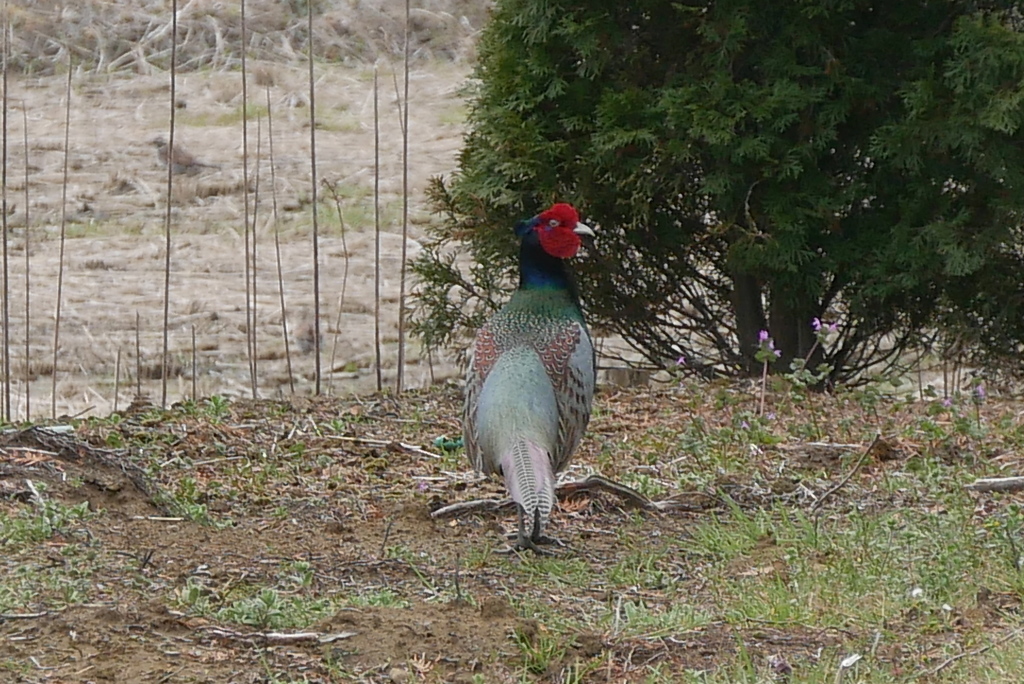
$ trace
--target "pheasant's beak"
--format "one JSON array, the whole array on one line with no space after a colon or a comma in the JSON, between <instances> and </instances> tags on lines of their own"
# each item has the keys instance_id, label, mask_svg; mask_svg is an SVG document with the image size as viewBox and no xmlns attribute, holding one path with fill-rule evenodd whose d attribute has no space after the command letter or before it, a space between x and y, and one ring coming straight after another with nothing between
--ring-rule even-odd
<instances>
[{"instance_id":1,"label":"pheasant's beak","mask_svg":"<svg viewBox=\"0 0 1024 684\"><path fill-rule=\"evenodd\" d=\"M581 222L577 222L574 232L581 237L581 241L585 250L584 255L588 254L593 251L595 247L596 237L594 229L588 225Z\"/></svg>"},{"instance_id":2,"label":"pheasant's beak","mask_svg":"<svg viewBox=\"0 0 1024 684\"><path fill-rule=\"evenodd\" d=\"M594 230L589 226L581 222L577 222L574 232L579 235L588 237L592 238L596 237Z\"/></svg>"}]
</instances>

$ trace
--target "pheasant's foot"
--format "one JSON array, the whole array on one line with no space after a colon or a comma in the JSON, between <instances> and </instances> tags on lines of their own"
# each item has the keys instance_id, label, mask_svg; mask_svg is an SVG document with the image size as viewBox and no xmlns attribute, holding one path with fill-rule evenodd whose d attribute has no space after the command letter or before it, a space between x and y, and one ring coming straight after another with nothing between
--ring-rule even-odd
<instances>
[{"instance_id":1,"label":"pheasant's foot","mask_svg":"<svg viewBox=\"0 0 1024 684\"><path fill-rule=\"evenodd\" d=\"M552 546L557 546L563 548L568 548L568 544L555 537L539 534L535 534L531 540L534 544Z\"/></svg>"},{"instance_id":2,"label":"pheasant's foot","mask_svg":"<svg viewBox=\"0 0 1024 684\"><path fill-rule=\"evenodd\" d=\"M529 550L540 556L557 556L557 553L549 549L541 548L535 540L529 537L518 537L512 546L513 551L522 551Z\"/></svg>"},{"instance_id":3,"label":"pheasant's foot","mask_svg":"<svg viewBox=\"0 0 1024 684\"><path fill-rule=\"evenodd\" d=\"M509 549L501 551L500 553L508 553L525 550L529 550L539 555L550 556L558 555L550 550L540 548L541 545L554 545L566 547L564 543L557 539L541 534L539 517L533 517L532 532L527 533L526 516L521 506L519 508L517 532L506 536L511 545Z\"/></svg>"},{"instance_id":4,"label":"pheasant's foot","mask_svg":"<svg viewBox=\"0 0 1024 684\"><path fill-rule=\"evenodd\" d=\"M539 555L548 556L555 556L557 553L549 549L540 548L546 545L553 545L567 548L566 544L554 538L542 536L538 539L533 539L528 536L521 536L516 533L505 535L509 545L507 548L496 551L494 553L507 554L520 551L529 550Z\"/></svg>"}]
</instances>

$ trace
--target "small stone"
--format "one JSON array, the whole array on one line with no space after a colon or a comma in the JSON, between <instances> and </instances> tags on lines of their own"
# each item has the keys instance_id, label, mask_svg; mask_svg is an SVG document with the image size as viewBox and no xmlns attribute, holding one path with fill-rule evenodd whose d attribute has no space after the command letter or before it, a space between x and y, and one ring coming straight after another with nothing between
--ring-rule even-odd
<instances>
[{"instance_id":1,"label":"small stone","mask_svg":"<svg viewBox=\"0 0 1024 684\"><path fill-rule=\"evenodd\" d=\"M403 668L395 667L390 670L388 674L390 681L396 684L405 684L411 680L411 675L409 671Z\"/></svg>"},{"instance_id":2,"label":"small stone","mask_svg":"<svg viewBox=\"0 0 1024 684\"><path fill-rule=\"evenodd\" d=\"M484 598L480 603L480 613L483 618L493 619L506 618L511 618L515 616L515 613L508 601L502 597L498 596Z\"/></svg>"}]
</instances>

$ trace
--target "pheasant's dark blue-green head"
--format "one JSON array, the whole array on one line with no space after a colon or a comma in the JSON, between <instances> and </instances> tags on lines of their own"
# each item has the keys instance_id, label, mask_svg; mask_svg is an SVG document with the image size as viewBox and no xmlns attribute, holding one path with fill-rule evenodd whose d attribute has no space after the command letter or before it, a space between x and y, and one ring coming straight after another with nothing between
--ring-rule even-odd
<instances>
[{"instance_id":1,"label":"pheasant's dark blue-green head","mask_svg":"<svg viewBox=\"0 0 1024 684\"><path fill-rule=\"evenodd\" d=\"M521 221L516 225L516 233L523 241L524 245L536 244L549 256L559 259L567 259L575 256L581 245L581 236L594 237L594 232L590 227L579 221L579 214L572 205L565 203L556 203L545 211L532 218Z\"/></svg>"},{"instance_id":2,"label":"pheasant's dark blue-green head","mask_svg":"<svg viewBox=\"0 0 1024 684\"><path fill-rule=\"evenodd\" d=\"M581 245L581 235L592 239L595 234L589 226L580 222L578 212L570 204L558 203L533 218L521 221L516 226L516 233L521 239L519 267L520 289L569 290L573 299L578 299L574 285L566 267L566 260L575 256Z\"/></svg>"}]
</instances>

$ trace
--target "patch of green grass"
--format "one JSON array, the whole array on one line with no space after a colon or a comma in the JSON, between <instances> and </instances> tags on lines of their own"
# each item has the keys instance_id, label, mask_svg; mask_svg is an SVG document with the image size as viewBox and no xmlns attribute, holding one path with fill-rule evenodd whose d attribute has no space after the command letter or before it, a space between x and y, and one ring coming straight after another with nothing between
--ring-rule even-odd
<instances>
[{"instance_id":1,"label":"patch of green grass","mask_svg":"<svg viewBox=\"0 0 1024 684\"><path fill-rule=\"evenodd\" d=\"M46 488L43 483L35 483L36 488L44 497L41 503L21 508L12 514L0 512L0 547L9 551L19 549L29 544L46 540L58 533L73 537L85 529L83 524L96 515L90 511L88 501L75 505L69 505L45 497Z\"/></svg>"},{"instance_id":2,"label":"patch of green grass","mask_svg":"<svg viewBox=\"0 0 1024 684\"><path fill-rule=\"evenodd\" d=\"M593 580L593 572L589 563L579 557L559 556L543 556L534 558L527 557L526 562L519 563L511 560L507 560L509 570L518 575L526 582L543 582L546 586L556 589L562 587L578 587L585 586Z\"/></svg>"},{"instance_id":3,"label":"patch of green grass","mask_svg":"<svg viewBox=\"0 0 1024 684\"><path fill-rule=\"evenodd\" d=\"M408 608L411 603L391 588L383 588L378 590L365 592L351 596L345 599L344 604L351 607L369 606L380 607Z\"/></svg>"},{"instance_id":4,"label":"patch of green grass","mask_svg":"<svg viewBox=\"0 0 1024 684\"><path fill-rule=\"evenodd\" d=\"M232 599L209 588L199 578L189 577L184 586L175 591L174 603L195 615L262 629L303 628L336 612L335 602L327 598L285 594L273 587L236 587L231 592L246 594Z\"/></svg>"},{"instance_id":5,"label":"patch of green grass","mask_svg":"<svg viewBox=\"0 0 1024 684\"><path fill-rule=\"evenodd\" d=\"M520 650L523 661L523 667L527 672L538 675L546 673L553 665L565 655L565 640L560 638L544 629L526 631L518 627L514 632L514 641Z\"/></svg>"},{"instance_id":6,"label":"patch of green grass","mask_svg":"<svg viewBox=\"0 0 1024 684\"><path fill-rule=\"evenodd\" d=\"M59 548L59 563L52 555L44 558L38 554L38 548L24 547L18 552L9 551L0 567L0 612L33 612L41 610L57 610L91 600L97 590L94 580L96 572L106 564L90 546L70 543Z\"/></svg>"},{"instance_id":7,"label":"patch of green grass","mask_svg":"<svg viewBox=\"0 0 1024 684\"><path fill-rule=\"evenodd\" d=\"M176 512L183 517L194 522L211 523L212 521L206 504L200 502L204 495L198 483L193 477L186 476L178 479L171 495L171 504Z\"/></svg>"},{"instance_id":8,"label":"patch of green grass","mask_svg":"<svg viewBox=\"0 0 1024 684\"><path fill-rule=\"evenodd\" d=\"M658 547L645 551L635 551L627 555L609 568L606 576L610 584L617 587L635 587L641 589L650 589L663 590L668 588L672 583L671 573L664 567L662 561L666 552L665 548Z\"/></svg>"},{"instance_id":9,"label":"patch of green grass","mask_svg":"<svg viewBox=\"0 0 1024 684\"><path fill-rule=\"evenodd\" d=\"M360 186L340 186L339 192L341 212L339 220L338 205L328 193L322 196L318 209L318 218L320 222L320 229L325 236L341 236L343 226L345 231L361 232L372 231L374 227L374 214L373 204L369 200L372 188ZM400 223L400 204L385 200L381 201L380 222L383 230L389 231ZM311 220L306 214L296 220L294 227L301 232L308 230Z\"/></svg>"},{"instance_id":10,"label":"patch of green grass","mask_svg":"<svg viewBox=\"0 0 1024 684\"><path fill-rule=\"evenodd\" d=\"M610 627L613 633L650 639L679 634L704 626L713 621L712 616L682 600L664 605L655 605L639 600L624 600L616 603L615 608L605 615L605 627Z\"/></svg>"},{"instance_id":11,"label":"patch of green grass","mask_svg":"<svg viewBox=\"0 0 1024 684\"><path fill-rule=\"evenodd\" d=\"M241 123L243 119L243 109L240 105L225 111L213 112L207 112L186 110L181 115L180 123L185 126L199 127L214 126L235 126ZM267 119L267 105L251 102L246 105L245 112L250 122L255 122L258 118Z\"/></svg>"},{"instance_id":12,"label":"patch of green grass","mask_svg":"<svg viewBox=\"0 0 1024 684\"><path fill-rule=\"evenodd\" d=\"M336 609L330 600L321 598L317 599L298 596L284 596L273 588L263 588L254 596L236 600L218 610L215 615L219 620L265 629L303 628L334 613Z\"/></svg>"},{"instance_id":13,"label":"patch of green grass","mask_svg":"<svg viewBox=\"0 0 1024 684\"><path fill-rule=\"evenodd\" d=\"M13 658L0 658L0 673L6 673L17 680L21 680L23 678L27 678L32 669L31 662L26 659L21 660Z\"/></svg>"},{"instance_id":14,"label":"patch of green grass","mask_svg":"<svg viewBox=\"0 0 1024 684\"><path fill-rule=\"evenodd\" d=\"M850 510L822 521L781 506L751 513L733 509L728 519L712 518L692 529L692 539L686 544L693 555L709 561L698 568L713 593L716 612L732 623L744 624L751 619L849 628L854 625L884 631L910 620L918 630L950 631L957 616L972 606L980 586L1006 588L1019 585L1021 573L999 550L1008 547L997 535L988 536L974 531L973 506L964 498L944 504L942 514L900 509L877 512Z\"/></svg>"},{"instance_id":15,"label":"patch of green grass","mask_svg":"<svg viewBox=\"0 0 1024 684\"><path fill-rule=\"evenodd\" d=\"M339 133L357 133L363 130L363 125L358 116L344 110L336 110L318 106L316 117L316 126L318 130Z\"/></svg>"}]
</instances>

